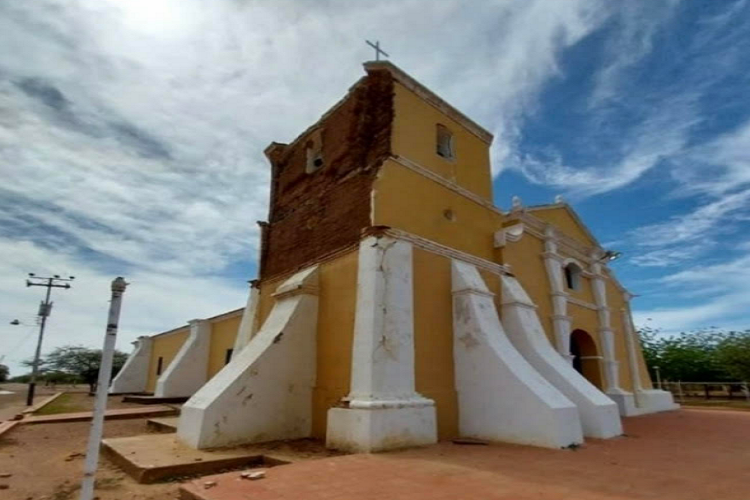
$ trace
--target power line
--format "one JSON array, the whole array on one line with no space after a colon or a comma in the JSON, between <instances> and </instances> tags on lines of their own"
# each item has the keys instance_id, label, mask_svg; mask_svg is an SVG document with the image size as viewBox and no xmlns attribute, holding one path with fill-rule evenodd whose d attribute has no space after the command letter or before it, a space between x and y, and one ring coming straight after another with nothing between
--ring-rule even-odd
<instances>
[{"instance_id":1,"label":"power line","mask_svg":"<svg viewBox=\"0 0 750 500\"><path fill-rule=\"evenodd\" d=\"M38 315L40 319L40 327L38 340L32 367L32 372L29 384L27 396L27 406L31 406L33 401L43 338L47 317L51 314L52 304L50 298L52 288L56 288L71 289L70 283L76 277L61 278L58 274L51 277L38 277L33 273L29 273L29 277L26 281L27 287L38 286L47 288L45 300L40 305Z\"/></svg>"}]
</instances>

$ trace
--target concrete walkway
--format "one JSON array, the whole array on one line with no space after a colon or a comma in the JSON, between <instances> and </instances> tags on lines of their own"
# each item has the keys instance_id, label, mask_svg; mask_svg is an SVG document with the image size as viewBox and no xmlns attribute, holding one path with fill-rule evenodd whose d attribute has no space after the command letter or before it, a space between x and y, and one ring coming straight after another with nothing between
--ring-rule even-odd
<instances>
[{"instance_id":1,"label":"concrete walkway","mask_svg":"<svg viewBox=\"0 0 750 500\"><path fill-rule=\"evenodd\" d=\"M244 480L235 472L197 479L182 487L183 497L204 500L267 500L306 499L409 500L488 499L526 500L537 499L614 500L634 499L689 500L710 499L747 500L750 459L750 412L683 410L672 412L624 419L626 436L609 440L588 440L583 448L576 450L553 450L511 445L470 446L444 443L426 448L374 455L353 455L301 462L269 469L266 478L256 481ZM205 483L213 480L217 484L206 490Z\"/></svg>"}]
</instances>

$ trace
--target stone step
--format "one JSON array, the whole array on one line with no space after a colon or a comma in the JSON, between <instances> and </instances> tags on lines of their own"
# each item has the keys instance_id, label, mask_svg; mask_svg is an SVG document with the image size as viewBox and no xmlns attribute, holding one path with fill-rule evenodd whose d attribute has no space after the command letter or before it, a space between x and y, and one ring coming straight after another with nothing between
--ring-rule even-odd
<instances>
[{"instance_id":1,"label":"stone step","mask_svg":"<svg viewBox=\"0 0 750 500\"><path fill-rule=\"evenodd\" d=\"M138 436L103 439L102 450L107 458L140 483L151 483L177 477L205 475L233 469L256 467L268 467L288 463L288 461L264 455L257 450L242 448L206 450L197 450L189 447L178 440L176 434L148 434Z\"/></svg>"},{"instance_id":2,"label":"stone step","mask_svg":"<svg viewBox=\"0 0 750 500\"><path fill-rule=\"evenodd\" d=\"M157 407L112 409L105 412L105 420L110 420L165 416L179 415L179 409L169 406L155 406ZM31 416L25 418L20 422L25 425L28 424L64 423L72 422L87 421L92 419L93 412L87 412L63 413L59 414Z\"/></svg>"},{"instance_id":3,"label":"stone step","mask_svg":"<svg viewBox=\"0 0 750 500\"><path fill-rule=\"evenodd\" d=\"M147 405L164 404L181 404L186 402L190 397L159 397L151 395L125 395L122 401L128 403L135 403Z\"/></svg>"},{"instance_id":4,"label":"stone step","mask_svg":"<svg viewBox=\"0 0 750 500\"><path fill-rule=\"evenodd\" d=\"M147 429L153 432L164 433L175 433L177 430L177 426L179 421L179 417L166 417L162 418L154 418L147 420Z\"/></svg>"}]
</instances>

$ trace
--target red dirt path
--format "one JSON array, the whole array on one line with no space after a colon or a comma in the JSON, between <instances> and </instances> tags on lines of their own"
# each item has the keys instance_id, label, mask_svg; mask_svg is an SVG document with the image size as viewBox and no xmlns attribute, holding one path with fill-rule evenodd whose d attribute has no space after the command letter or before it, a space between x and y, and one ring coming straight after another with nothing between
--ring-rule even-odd
<instances>
[{"instance_id":1,"label":"red dirt path","mask_svg":"<svg viewBox=\"0 0 750 500\"><path fill-rule=\"evenodd\" d=\"M625 419L626 437L609 440L588 440L583 448L576 450L553 450L511 445L472 446L443 443L427 448L375 455L353 455L302 462L269 469L266 478L258 481L241 480L237 472L201 478L184 487L203 498L213 500L351 499L362 500L386 499L391 500L505 499L510 500L551 499L589 500L657 499L664 500L746 500L750 498L750 412L698 410L683 410L668 413ZM204 482L213 480L219 484L204 490Z\"/></svg>"}]
</instances>

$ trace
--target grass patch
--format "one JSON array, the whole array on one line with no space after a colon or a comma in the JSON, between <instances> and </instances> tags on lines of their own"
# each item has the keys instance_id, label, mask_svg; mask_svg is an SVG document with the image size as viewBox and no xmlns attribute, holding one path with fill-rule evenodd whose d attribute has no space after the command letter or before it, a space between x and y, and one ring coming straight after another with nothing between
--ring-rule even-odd
<instances>
[{"instance_id":1,"label":"grass patch","mask_svg":"<svg viewBox=\"0 0 750 500\"><path fill-rule=\"evenodd\" d=\"M50 415L86 411L87 409L85 406L81 405L79 398L77 398L75 394L69 393L65 393L46 406L37 411L34 415Z\"/></svg>"}]
</instances>

